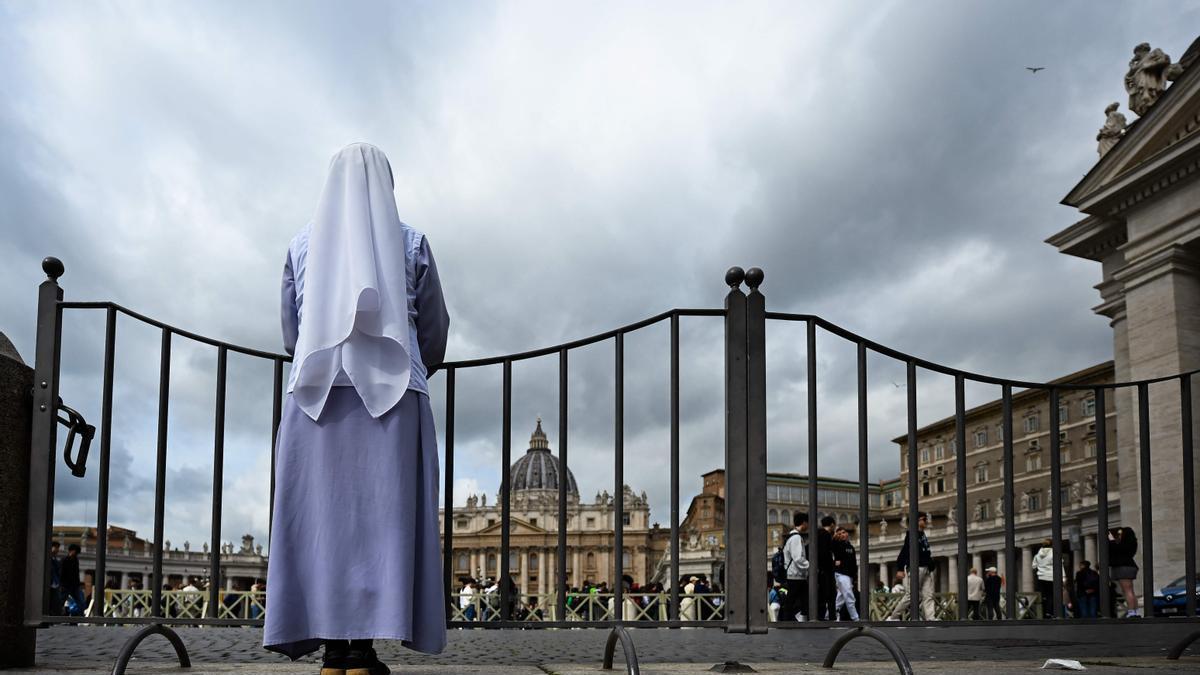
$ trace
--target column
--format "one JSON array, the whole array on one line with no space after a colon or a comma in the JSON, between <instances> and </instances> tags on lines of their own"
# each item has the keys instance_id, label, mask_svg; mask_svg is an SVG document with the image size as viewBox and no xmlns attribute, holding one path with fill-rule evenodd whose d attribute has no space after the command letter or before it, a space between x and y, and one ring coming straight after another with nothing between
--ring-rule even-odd
<instances>
[{"instance_id":1,"label":"column","mask_svg":"<svg viewBox=\"0 0 1200 675\"><path fill-rule=\"evenodd\" d=\"M984 568L982 552L976 552L972 554L972 566L981 577L984 573Z\"/></svg>"},{"instance_id":2,"label":"column","mask_svg":"<svg viewBox=\"0 0 1200 675\"><path fill-rule=\"evenodd\" d=\"M547 562L548 550L544 548L538 548L538 590L539 594L546 594L554 585L547 582Z\"/></svg>"},{"instance_id":3,"label":"column","mask_svg":"<svg viewBox=\"0 0 1200 675\"><path fill-rule=\"evenodd\" d=\"M1034 576L1032 571L1033 557L1033 550L1028 546L1021 546L1021 559L1020 568L1017 572L1020 578L1020 585L1019 590L1023 593L1030 593L1034 591Z\"/></svg>"},{"instance_id":4,"label":"column","mask_svg":"<svg viewBox=\"0 0 1200 675\"><path fill-rule=\"evenodd\" d=\"M948 573L944 587L944 590L948 592L957 592L959 575L958 562L958 554L953 554L947 557L948 565Z\"/></svg>"},{"instance_id":5,"label":"column","mask_svg":"<svg viewBox=\"0 0 1200 675\"><path fill-rule=\"evenodd\" d=\"M1004 578L1006 583L1012 583L1013 581L1007 578L1006 556L1004 551L996 551L997 563L996 565L998 574L1003 578Z\"/></svg>"},{"instance_id":6,"label":"column","mask_svg":"<svg viewBox=\"0 0 1200 675\"><path fill-rule=\"evenodd\" d=\"M518 566L519 573L517 583L521 594L528 593L528 559L527 561L528 550L524 548L517 548Z\"/></svg>"},{"instance_id":7,"label":"column","mask_svg":"<svg viewBox=\"0 0 1200 675\"><path fill-rule=\"evenodd\" d=\"M1085 535L1084 540L1084 558L1091 563L1093 569L1096 569L1098 565L1097 536L1095 535Z\"/></svg>"},{"instance_id":8,"label":"column","mask_svg":"<svg viewBox=\"0 0 1200 675\"><path fill-rule=\"evenodd\" d=\"M574 547L572 554L572 559L573 563L572 572L572 581L571 585L578 587L582 585L583 575L581 564L581 553L579 547Z\"/></svg>"},{"instance_id":9,"label":"column","mask_svg":"<svg viewBox=\"0 0 1200 675\"><path fill-rule=\"evenodd\" d=\"M474 577L475 577L477 568L476 563L476 549L468 549L468 575Z\"/></svg>"},{"instance_id":10,"label":"column","mask_svg":"<svg viewBox=\"0 0 1200 675\"><path fill-rule=\"evenodd\" d=\"M891 578L888 567L888 563L882 562L878 564L878 579L886 586L890 589L891 585Z\"/></svg>"}]
</instances>

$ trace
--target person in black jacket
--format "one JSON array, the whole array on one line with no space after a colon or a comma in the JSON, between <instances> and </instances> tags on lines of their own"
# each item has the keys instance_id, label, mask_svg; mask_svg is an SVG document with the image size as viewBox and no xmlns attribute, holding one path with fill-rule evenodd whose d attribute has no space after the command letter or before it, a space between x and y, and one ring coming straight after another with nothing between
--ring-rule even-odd
<instances>
[{"instance_id":1,"label":"person in black jacket","mask_svg":"<svg viewBox=\"0 0 1200 675\"><path fill-rule=\"evenodd\" d=\"M859 620L859 615L856 604L856 595L855 588L857 576L857 561L855 549L850 541L849 533L844 527L837 527L833 538L834 578L836 586L835 618L840 619L843 610L847 613L850 620L855 621Z\"/></svg>"},{"instance_id":2,"label":"person in black jacket","mask_svg":"<svg viewBox=\"0 0 1200 675\"><path fill-rule=\"evenodd\" d=\"M1138 567L1134 559L1137 549L1137 537L1132 528L1127 527L1109 529L1108 535L1110 578L1117 582L1126 600L1126 618L1141 616L1138 606L1138 598L1133 587L1133 583L1137 576Z\"/></svg>"},{"instance_id":3,"label":"person in black jacket","mask_svg":"<svg viewBox=\"0 0 1200 675\"><path fill-rule=\"evenodd\" d=\"M818 581L818 615L821 620L836 620L836 584L834 576L833 533L836 526L836 520L830 516L826 516L821 519L821 528L817 531L818 541L818 559L817 563Z\"/></svg>"},{"instance_id":4,"label":"person in black jacket","mask_svg":"<svg viewBox=\"0 0 1200 675\"><path fill-rule=\"evenodd\" d=\"M937 620L934 599L936 566L933 560L927 537L924 532L928 522L927 515L923 513L918 516L917 527L919 558L920 608L925 620ZM911 604L912 574L908 572L904 578L904 595L887 620L898 620ZM912 530L905 532L905 537L896 561L898 569L909 571L909 546ZM913 617L915 621L919 617Z\"/></svg>"},{"instance_id":5,"label":"person in black jacket","mask_svg":"<svg viewBox=\"0 0 1200 675\"><path fill-rule=\"evenodd\" d=\"M996 566L986 568L984 580L985 598L984 614L985 618L992 620L1000 620L1003 618L1000 607L1000 601L1003 579L999 576Z\"/></svg>"},{"instance_id":6,"label":"person in black jacket","mask_svg":"<svg viewBox=\"0 0 1200 675\"><path fill-rule=\"evenodd\" d=\"M1092 569L1090 561L1084 560L1075 576L1075 587L1078 611L1077 618L1098 618L1098 605L1100 585L1100 579L1098 573Z\"/></svg>"}]
</instances>

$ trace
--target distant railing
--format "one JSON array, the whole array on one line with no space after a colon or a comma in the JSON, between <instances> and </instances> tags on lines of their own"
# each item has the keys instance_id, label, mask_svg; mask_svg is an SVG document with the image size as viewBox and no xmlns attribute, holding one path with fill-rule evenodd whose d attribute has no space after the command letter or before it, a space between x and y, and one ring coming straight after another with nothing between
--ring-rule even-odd
<instances>
[{"instance_id":1,"label":"distant railing","mask_svg":"<svg viewBox=\"0 0 1200 675\"><path fill-rule=\"evenodd\" d=\"M265 591L218 591L218 602L210 615L209 595L207 591L163 590L161 594L165 617L173 619L207 618L251 620L262 619L265 615ZM136 589L116 590L107 588L104 593L103 618L140 618L153 616L153 594L152 590ZM93 600L85 614L89 617L97 616L94 612L99 608Z\"/></svg>"}]
</instances>

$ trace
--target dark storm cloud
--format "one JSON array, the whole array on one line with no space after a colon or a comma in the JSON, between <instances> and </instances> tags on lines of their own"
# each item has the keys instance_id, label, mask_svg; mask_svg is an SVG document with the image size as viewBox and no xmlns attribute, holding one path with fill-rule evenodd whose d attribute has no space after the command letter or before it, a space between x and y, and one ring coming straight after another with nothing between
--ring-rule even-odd
<instances>
[{"instance_id":1,"label":"dark storm cloud","mask_svg":"<svg viewBox=\"0 0 1200 675\"><path fill-rule=\"evenodd\" d=\"M883 343L931 360L996 375L1045 380L1111 357L1109 328L1093 314L1098 267L1060 255L1042 241L1078 218L1056 202L1095 161L1094 136L1107 102L1125 99L1121 82L1132 45L1147 40L1177 57L1191 41L1200 11L1195 1L1158 10L1111 4L943 2L846 5L482 5L451 10L438 5L289 5L287 12L264 5L6 5L0 9L0 131L3 258L0 327L30 359L39 260L50 253L65 259L67 299L111 299L183 328L266 350L278 350L278 281L287 242L312 212L330 153L347 141L375 141L392 159L401 216L429 234L453 314L450 359L522 351L596 333L678 306L720 307L728 265L764 267L769 309L814 313ZM215 350L174 340L171 378L169 539L204 541L207 513L211 483ZM230 355L224 538L265 534L272 365ZM654 521L668 515L668 343L665 323L626 336L625 482L650 494ZM141 503L152 483L156 442L159 332L121 319L113 426L132 487L112 516L147 528ZM723 458L721 320L684 318L681 384L683 500ZM570 354L570 462L585 498L613 486L613 354L611 340ZM772 325L769 334L769 439L772 470L807 471L805 333L799 325ZM459 373L456 407L456 502L470 489L496 492L500 471L500 368ZM821 332L817 337L821 474L855 475L854 349ZM511 451L519 458L537 415L558 447L557 358L515 364ZM104 315L72 320L64 342L64 398L98 421ZM871 477L895 476L898 462L891 440L903 428L903 368L871 358ZM921 374L921 421L944 417L953 398L947 381ZM444 423L443 377L431 383L434 414ZM63 485L59 501L83 497Z\"/></svg>"}]
</instances>

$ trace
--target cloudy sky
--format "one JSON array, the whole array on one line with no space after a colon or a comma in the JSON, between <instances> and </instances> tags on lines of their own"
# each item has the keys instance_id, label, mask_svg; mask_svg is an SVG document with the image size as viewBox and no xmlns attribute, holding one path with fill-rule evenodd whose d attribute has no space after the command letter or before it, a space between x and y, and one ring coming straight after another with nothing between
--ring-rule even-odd
<instances>
[{"instance_id":1,"label":"cloudy sky","mask_svg":"<svg viewBox=\"0 0 1200 675\"><path fill-rule=\"evenodd\" d=\"M1146 40L1177 58L1196 36L1200 3L944 2L628 3L0 3L0 329L31 360L39 260L49 254L64 260L67 299L112 300L178 326L252 347L279 350L278 283L287 243L314 208L329 156L347 142L370 141L390 154L401 217L429 234L452 314L451 359L515 352L590 335L674 307L720 307L727 266L762 266L769 309L816 314L890 346L949 365L1013 378L1050 379L1112 357L1108 324L1094 314L1099 266L1059 254L1042 240L1079 219L1058 201L1096 161L1094 137L1109 101L1125 101L1122 80L1133 45ZM210 529L215 350L178 339L173 344L166 538L198 548ZM151 532L159 332L123 318L118 325L111 523ZM271 365L232 356L221 539L266 535ZM662 323L627 337L625 481L651 498L652 520L668 523L668 331ZM683 320L683 506L722 457L720 320L696 318ZM613 486L613 347L611 341L571 353L570 460L585 499ZM455 499L499 487L500 369L458 375ZM804 344L802 325L769 326L770 470L806 472ZM819 335L820 474L855 476L853 346ZM104 314L77 310L66 315L62 398L98 422ZM878 480L898 474L898 454L889 440L904 431L903 365L871 360L871 476ZM523 451L538 414L557 449L557 360L522 361L514 369L513 460ZM58 477L56 522L95 523L95 458L87 479ZM922 424L952 413L951 381L923 373L919 392ZM434 379L433 404L440 422L445 409L443 381ZM970 403L997 396L983 386L970 390Z\"/></svg>"}]
</instances>

